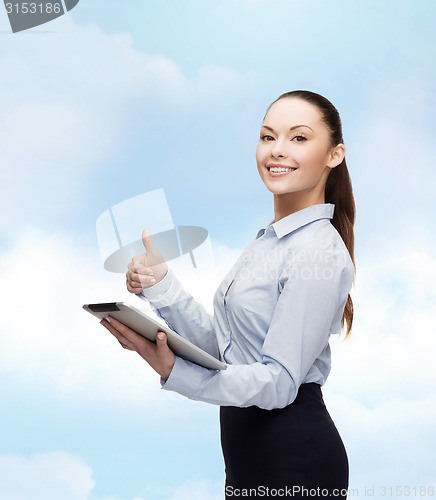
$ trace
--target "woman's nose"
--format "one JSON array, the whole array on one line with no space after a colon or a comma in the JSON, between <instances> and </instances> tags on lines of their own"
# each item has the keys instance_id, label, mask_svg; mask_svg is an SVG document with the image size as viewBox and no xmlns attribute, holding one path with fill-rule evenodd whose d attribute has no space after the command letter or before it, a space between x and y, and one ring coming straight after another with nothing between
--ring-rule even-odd
<instances>
[{"instance_id":1,"label":"woman's nose","mask_svg":"<svg viewBox=\"0 0 436 500\"><path fill-rule=\"evenodd\" d=\"M286 148L283 141L276 141L271 151L273 156L278 157L286 157L287 155Z\"/></svg>"}]
</instances>

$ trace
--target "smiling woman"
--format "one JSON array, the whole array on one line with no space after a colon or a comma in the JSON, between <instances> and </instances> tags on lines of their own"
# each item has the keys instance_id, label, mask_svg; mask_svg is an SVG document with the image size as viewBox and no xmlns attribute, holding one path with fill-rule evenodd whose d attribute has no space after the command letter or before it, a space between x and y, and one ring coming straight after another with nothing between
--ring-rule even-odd
<instances>
[{"instance_id":1,"label":"smiling woman","mask_svg":"<svg viewBox=\"0 0 436 500\"><path fill-rule=\"evenodd\" d=\"M186 292L145 231L143 236L146 253L134 258L127 271L127 289L150 302L155 311L179 334L228 364L227 370L210 370L175 356L168 347L164 336L154 345L116 321L103 322L125 348L136 350L161 376L162 387L188 397L220 406L221 441L226 473L226 498L241 495L241 490L256 489L261 497L277 496L277 489L288 488L296 498L333 496L346 499L348 484L348 457L341 438L324 404L321 389L329 375L331 363L329 341L330 335L339 334L347 323L346 337L350 334L353 316L350 292L354 279L354 199L347 169L339 114L332 104L322 96L306 91L296 91L281 95L268 109L263 122L256 154L258 171L266 187L274 196L274 219L261 228L215 292L213 317Z\"/></svg>"}]
</instances>

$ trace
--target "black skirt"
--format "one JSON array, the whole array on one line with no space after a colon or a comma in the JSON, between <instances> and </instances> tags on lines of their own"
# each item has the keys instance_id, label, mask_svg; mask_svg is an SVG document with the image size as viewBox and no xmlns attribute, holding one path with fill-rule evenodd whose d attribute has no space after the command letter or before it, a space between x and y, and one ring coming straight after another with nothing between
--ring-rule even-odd
<instances>
[{"instance_id":1,"label":"black skirt","mask_svg":"<svg viewBox=\"0 0 436 500\"><path fill-rule=\"evenodd\" d=\"M226 499L244 495L243 490L251 490L250 497L301 498L324 498L329 496L342 499L347 497L349 471L347 454L341 438L324 404L320 384L308 383L300 386L297 396L293 403L282 409L265 410L255 406L245 408L220 406L221 442L225 465L226 479Z\"/></svg>"}]
</instances>

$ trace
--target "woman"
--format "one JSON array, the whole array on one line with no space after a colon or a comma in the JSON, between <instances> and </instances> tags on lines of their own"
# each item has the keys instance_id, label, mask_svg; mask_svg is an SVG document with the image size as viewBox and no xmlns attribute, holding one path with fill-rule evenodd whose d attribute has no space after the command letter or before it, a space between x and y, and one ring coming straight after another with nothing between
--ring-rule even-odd
<instances>
[{"instance_id":1,"label":"woman","mask_svg":"<svg viewBox=\"0 0 436 500\"><path fill-rule=\"evenodd\" d=\"M112 318L101 323L127 348L137 351L160 375L163 388L174 391L193 399L220 405L221 441L226 471L226 498L246 495L249 488L252 496L290 496L297 498L333 496L346 499L348 484L348 459L341 438L324 404L321 389L330 371L329 335L340 333L347 322L346 338L350 334L353 316L352 300L349 294L354 280L354 198L346 164L340 117L334 106L325 98L312 92L299 90L284 94L271 104L263 120L256 156L258 171L267 189L274 194L274 218L259 231L217 289L214 299L214 315L210 316L184 289L151 241L148 230L143 233L146 254L134 258L127 274L127 290L149 301L155 310L174 329L211 354L229 363L227 370L209 370L175 356L167 346L165 333L160 333L155 346Z\"/></svg>"}]
</instances>

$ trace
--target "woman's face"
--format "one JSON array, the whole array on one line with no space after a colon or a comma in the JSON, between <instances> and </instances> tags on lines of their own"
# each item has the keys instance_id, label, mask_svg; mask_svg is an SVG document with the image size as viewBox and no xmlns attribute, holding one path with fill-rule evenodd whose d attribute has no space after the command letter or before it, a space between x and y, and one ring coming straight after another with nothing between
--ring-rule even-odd
<instances>
[{"instance_id":1,"label":"woman's face","mask_svg":"<svg viewBox=\"0 0 436 500\"><path fill-rule=\"evenodd\" d=\"M259 173L268 190L277 195L282 194L299 192L304 195L306 191L309 199L313 199L314 192L323 196L326 181L331 168L338 165L342 161L345 150L344 146L333 148L330 145L329 131L321 119L321 115L317 107L299 98L283 98L273 104L265 117L260 133L260 138L256 153L256 159ZM281 169L289 167L284 173Z\"/></svg>"}]
</instances>

